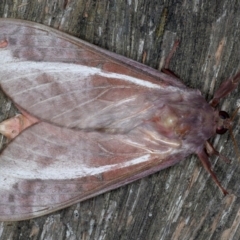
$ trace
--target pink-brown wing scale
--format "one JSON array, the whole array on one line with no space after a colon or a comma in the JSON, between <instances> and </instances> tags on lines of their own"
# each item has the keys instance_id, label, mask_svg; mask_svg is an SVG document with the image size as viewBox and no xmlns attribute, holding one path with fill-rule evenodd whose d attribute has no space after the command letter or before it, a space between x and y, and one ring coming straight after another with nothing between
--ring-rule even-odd
<instances>
[{"instance_id":1,"label":"pink-brown wing scale","mask_svg":"<svg viewBox=\"0 0 240 240\"><path fill-rule=\"evenodd\" d=\"M153 143L146 146L141 144L138 140L138 133L131 132L126 139L126 135L112 135L95 132L91 132L75 131L70 129L58 127L47 123L39 123L25 131L13 141L9 145L3 152L1 156L0 179L1 184L0 191L0 220L18 220L30 218L42 215L70 205L80 200L83 200L140 178L176 163L173 148L171 148L172 155L169 158L169 146L160 145ZM185 157L185 153L179 156L177 157ZM179 151L176 146L176 153Z\"/></svg>"}]
</instances>

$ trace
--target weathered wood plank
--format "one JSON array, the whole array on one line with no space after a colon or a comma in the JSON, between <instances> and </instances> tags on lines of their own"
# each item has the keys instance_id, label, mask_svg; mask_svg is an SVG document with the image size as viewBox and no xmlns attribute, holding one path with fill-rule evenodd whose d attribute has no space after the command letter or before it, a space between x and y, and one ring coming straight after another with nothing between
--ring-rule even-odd
<instances>
[{"instance_id":1,"label":"weathered wood plank","mask_svg":"<svg viewBox=\"0 0 240 240\"><path fill-rule=\"evenodd\" d=\"M239 42L240 30L240 2L236 0L207 1L203 0L193 1L188 0L182 1L170 0L162 1L140 0L119 1L67 0L14 0L14 1L0 1L0 17L19 18L45 24L61 30L105 48L139 61L145 59L144 63L158 69L175 39L180 39L181 43L170 65L171 70L178 74L186 85L199 89L209 99L222 81L240 70L240 46ZM223 185L232 193L224 198L219 190L194 155L177 165L129 185L78 204L71 207L47 216L28 221L9 223L0 223L0 239L109 239L239 239L240 237L240 197L239 179L240 173L239 163L232 142L228 134L214 139L214 145L226 156L233 160L231 165L226 164L220 160L213 158L214 169ZM240 97L238 88L232 95L222 102L222 108L231 113L236 107L236 102ZM10 102L1 95L1 119L13 115L14 109L9 110ZM238 126L240 121L238 116L234 129L238 146L240 141Z\"/></svg>"}]
</instances>

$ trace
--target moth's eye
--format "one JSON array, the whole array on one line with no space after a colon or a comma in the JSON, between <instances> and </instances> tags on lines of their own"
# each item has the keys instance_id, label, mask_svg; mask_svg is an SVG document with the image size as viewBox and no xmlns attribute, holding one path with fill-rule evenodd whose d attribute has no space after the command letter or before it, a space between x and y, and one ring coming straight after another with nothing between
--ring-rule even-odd
<instances>
[{"instance_id":1,"label":"moth's eye","mask_svg":"<svg viewBox=\"0 0 240 240\"><path fill-rule=\"evenodd\" d=\"M222 120L229 119L230 117L228 113L224 111L219 111L219 116ZM222 124L222 126L217 128L216 131L217 134L224 134L228 129L229 128L225 128Z\"/></svg>"}]
</instances>

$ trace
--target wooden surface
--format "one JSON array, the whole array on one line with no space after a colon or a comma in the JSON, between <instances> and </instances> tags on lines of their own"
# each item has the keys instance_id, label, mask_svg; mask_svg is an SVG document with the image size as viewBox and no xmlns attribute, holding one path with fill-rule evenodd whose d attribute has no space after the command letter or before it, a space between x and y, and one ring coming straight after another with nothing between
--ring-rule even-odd
<instances>
[{"instance_id":1,"label":"wooden surface","mask_svg":"<svg viewBox=\"0 0 240 240\"><path fill-rule=\"evenodd\" d=\"M188 86L199 89L207 99L211 99L213 93L222 81L240 70L240 27L240 4L239 0L200 1L180 0L153 1L149 0L107 1L79 0L9 0L0 2L0 17L18 18L38 22L61 30L104 48L144 63L154 68L160 67L174 40L180 39L180 45L170 64L170 69L176 73L183 81ZM239 186L240 172L240 163L229 134L213 139L214 146L232 161L230 165L217 158L213 157L211 162L220 181L228 190L230 194L224 197L195 156L191 156L177 165L129 185L72 206L68 208L50 215L28 221L0 223L0 240L4 239L110 239L138 240L153 239L207 239L236 240L240 238L240 190ZM232 113L237 106L237 101L240 97L239 88L221 103L222 109ZM1 95L0 120L4 119L14 114L14 109L9 101ZM236 140L239 146L240 141L239 132L239 115L233 127Z\"/></svg>"}]
</instances>

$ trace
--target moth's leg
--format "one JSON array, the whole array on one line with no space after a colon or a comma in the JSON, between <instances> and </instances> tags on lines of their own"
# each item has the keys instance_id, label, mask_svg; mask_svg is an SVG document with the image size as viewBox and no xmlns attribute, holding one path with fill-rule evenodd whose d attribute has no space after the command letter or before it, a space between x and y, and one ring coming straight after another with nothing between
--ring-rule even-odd
<instances>
[{"instance_id":1,"label":"moth's leg","mask_svg":"<svg viewBox=\"0 0 240 240\"><path fill-rule=\"evenodd\" d=\"M235 89L236 89L238 85L240 82L240 72L238 72L234 77L230 78L223 82L215 93L213 98L210 102L211 106L216 107L219 103L220 99L226 96Z\"/></svg>"},{"instance_id":2,"label":"moth's leg","mask_svg":"<svg viewBox=\"0 0 240 240\"><path fill-rule=\"evenodd\" d=\"M178 49L179 43L181 41L177 40L176 40L168 56L165 61L164 69L169 69L169 62L170 64L171 59L176 51L177 47Z\"/></svg>"},{"instance_id":3,"label":"moth's leg","mask_svg":"<svg viewBox=\"0 0 240 240\"><path fill-rule=\"evenodd\" d=\"M40 121L36 118L24 112L25 113L19 114L0 123L0 133L6 137L10 140L15 138L18 135L25 129L38 122Z\"/></svg>"},{"instance_id":4,"label":"moth's leg","mask_svg":"<svg viewBox=\"0 0 240 240\"><path fill-rule=\"evenodd\" d=\"M204 167L210 174L217 185L221 190L225 196L226 195L229 193L222 187L222 186L220 182L218 180L214 172L212 171L210 162L209 161L208 156L204 150L202 152L198 153L197 154L202 163Z\"/></svg>"},{"instance_id":5,"label":"moth's leg","mask_svg":"<svg viewBox=\"0 0 240 240\"><path fill-rule=\"evenodd\" d=\"M179 43L181 41L177 40L176 40L167 58L166 58L164 67L161 71L166 74L179 79L179 77L173 72L169 69L169 64L173 56L176 51L177 47L178 49Z\"/></svg>"},{"instance_id":6,"label":"moth's leg","mask_svg":"<svg viewBox=\"0 0 240 240\"><path fill-rule=\"evenodd\" d=\"M218 152L212 145L213 144L211 144L207 141L206 140L205 147L205 148L207 152L210 156L213 155L215 155L224 160L225 162L230 163L231 161L226 157Z\"/></svg>"}]
</instances>

